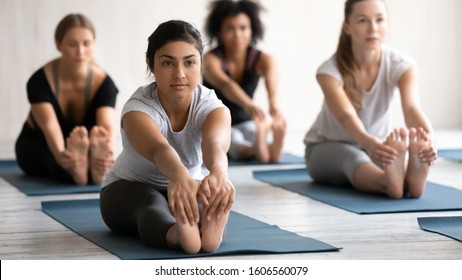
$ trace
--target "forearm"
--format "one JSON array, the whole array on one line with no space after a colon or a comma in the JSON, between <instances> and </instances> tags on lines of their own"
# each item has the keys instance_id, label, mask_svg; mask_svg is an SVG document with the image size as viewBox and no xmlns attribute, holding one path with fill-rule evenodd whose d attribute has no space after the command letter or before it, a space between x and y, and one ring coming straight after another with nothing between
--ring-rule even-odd
<instances>
[{"instance_id":1,"label":"forearm","mask_svg":"<svg viewBox=\"0 0 462 280\"><path fill-rule=\"evenodd\" d=\"M228 160L226 152L226 148L218 143L214 143L210 145L204 145L203 150L203 159L205 165L211 173L227 174L228 166Z\"/></svg>"},{"instance_id":2,"label":"forearm","mask_svg":"<svg viewBox=\"0 0 462 280\"><path fill-rule=\"evenodd\" d=\"M189 176L189 172L182 162L179 156L175 150L171 146L166 144L161 147L159 147L152 157L152 160L154 163L165 176L171 180L180 176Z\"/></svg>"},{"instance_id":3,"label":"forearm","mask_svg":"<svg viewBox=\"0 0 462 280\"><path fill-rule=\"evenodd\" d=\"M65 146L65 141L61 128L57 125L43 125L41 128L46 140L48 148L49 148L52 154L55 159L58 159L60 155L65 149L66 145Z\"/></svg>"},{"instance_id":4,"label":"forearm","mask_svg":"<svg viewBox=\"0 0 462 280\"><path fill-rule=\"evenodd\" d=\"M342 126L353 139L362 147L367 149L370 143L377 141L376 137L368 133L365 128L364 125L358 117L352 114L350 114L339 120Z\"/></svg>"},{"instance_id":5,"label":"forearm","mask_svg":"<svg viewBox=\"0 0 462 280\"><path fill-rule=\"evenodd\" d=\"M433 129L430 122L420 109L412 108L406 110L405 117L406 126L409 128L413 127L416 128L422 127L426 132L430 134L433 133Z\"/></svg>"},{"instance_id":6,"label":"forearm","mask_svg":"<svg viewBox=\"0 0 462 280\"><path fill-rule=\"evenodd\" d=\"M228 81L227 83L223 84L222 89L222 94L229 100L235 104L239 105L240 107L247 108L252 105L253 102L251 98L242 90L238 84L233 81Z\"/></svg>"}]
</instances>

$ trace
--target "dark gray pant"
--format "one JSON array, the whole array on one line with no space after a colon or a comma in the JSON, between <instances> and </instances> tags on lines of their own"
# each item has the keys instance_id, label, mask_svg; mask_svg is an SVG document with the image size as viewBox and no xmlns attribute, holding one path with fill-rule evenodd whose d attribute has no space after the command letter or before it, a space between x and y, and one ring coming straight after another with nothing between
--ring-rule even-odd
<instances>
[{"instance_id":1,"label":"dark gray pant","mask_svg":"<svg viewBox=\"0 0 462 280\"><path fill-rule=\"evenodd\" d=\"M157 190L151 186L144 183L124 180L120 180L106 186L102 190L100 196L100 207L102 216L104 221L109 228L115 232L125 234L138 234L144 244L162 248L167 248L166 234L170 227L176 223L176 219L172 214L169 208L167 200L167 192Z\"/></svg>"}]
</instances>

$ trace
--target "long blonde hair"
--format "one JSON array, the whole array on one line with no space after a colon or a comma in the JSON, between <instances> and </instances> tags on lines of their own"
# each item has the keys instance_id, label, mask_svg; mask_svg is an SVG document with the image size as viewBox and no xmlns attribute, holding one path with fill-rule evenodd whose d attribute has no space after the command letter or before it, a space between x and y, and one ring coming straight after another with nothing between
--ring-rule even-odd
<instances>
[{"instance_id":1,"label":"long blonde hair","mask_svg":"<svg viewBox=\"0 0 462 280\"><path fill-rule=\"evenodd\" d=\"M343 85L347 96L356 110L361 109L361 102L362 92L357 83L354 77L354 73L357 67L354 57L352 49L352 40L350 36L346 34L343 27L342 28L335 57L338 69L343 79L344 85ZM348 22L354 6L355 4L365 0L348 0L345 2L344 15L344 24Z\"/></svg>"}]
</instances>

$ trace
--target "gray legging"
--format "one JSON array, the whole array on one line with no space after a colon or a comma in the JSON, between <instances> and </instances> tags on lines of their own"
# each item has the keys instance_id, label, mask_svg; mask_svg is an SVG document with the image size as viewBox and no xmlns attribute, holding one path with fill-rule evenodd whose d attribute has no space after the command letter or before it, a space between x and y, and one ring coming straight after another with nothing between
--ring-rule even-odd
<instances>
[{"instance_id":1,"label":"gray legging","mask_svg":"<svg viewBox=\"0 0 462 280\"><path fill-rule=\"evenodd\" d=\"M110 184L102 189L100 196L100 208L103 219L107 226L115 232L125 234L138 234L144 244L162 248L167 248L166 234L170 227L176 223L176 219L172 214L169 208L167 200L167 192L154 189L153 187L144 183L121 180Z\"/></svg>"},{"instance_id":2,"label":"gray legging","mask_svg":"<svg viewBox=\"0 0 462 280\"><path fill-rule=\"evenodd\" d=\"M325 142L308 144L306 147L305 154L306 167L308 172L315 182L331 184L354 184L354 178L357 168L361 165L367 163L373 163L365 151L354 145L342 142L332 142Z\"/></svg>"}]
</instances>

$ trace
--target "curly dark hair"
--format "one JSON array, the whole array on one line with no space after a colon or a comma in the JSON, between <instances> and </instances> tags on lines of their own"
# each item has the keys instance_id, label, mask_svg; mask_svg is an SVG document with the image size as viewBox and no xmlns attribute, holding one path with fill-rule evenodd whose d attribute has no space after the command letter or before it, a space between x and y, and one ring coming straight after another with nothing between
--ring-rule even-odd
<instances>
[{"instance_id":1,"label":"curly dark hair","mask_svg":"<svg viewBox=\"0 0 462 280\"><path fill-rule=\"evenodd\" d=\"M252 31L252 37L251 44L255 44L259 40L263 39L264 31L263 25L260 19L259 14L263 7L257 2L249 0L240 0L236 1L232 0L218 0L211 2L209 8L210 11L205 24L205 31L211 43L215 40L220 44L220 41L218 36L223 22L226 18L238 15L240 13L244 13L250 18Z\"/></svg>"}]
</instances>

